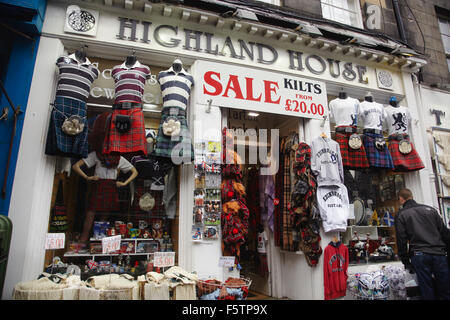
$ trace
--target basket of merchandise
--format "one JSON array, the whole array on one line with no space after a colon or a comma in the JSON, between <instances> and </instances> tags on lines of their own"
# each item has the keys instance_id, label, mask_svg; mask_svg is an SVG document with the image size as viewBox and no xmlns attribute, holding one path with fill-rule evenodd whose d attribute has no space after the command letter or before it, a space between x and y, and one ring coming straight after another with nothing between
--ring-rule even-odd
<instances>
[{"instance_id":1,"label":"basket of merchandise","mask_svg":"<svg viewBox=\"0 0 450 320\"><path fill-rule=\"evenodd\" d=\"M111 274L109 275L105 275L93 276L86 280L85 286L81 287L79 299L82 300L140 300L140 290L138 282L134 280L133 276L126 274Z\"/></svg>"},{"instance_id":2,"label":"basket of merchandise","mask_svg":"<svg viewBox=\"0 0 450 320\"><path fill-rule=\"evenodd\" d=\"M79 276L72 275L52 274L44 273L39 276L39 279L19 283L14 286L13 295L13 300L78 300L80 289L83 284Z\"/></svg>"},{"instance_id":3,"label":"basket of merchandise","mask_svg":"<svg viewBox=\"0 0 450 320\"><path fill-rule=\"evenodd\" d=\"M251 284L251 279L246 278L242 277L238 278L229 277L224 283L214 278L210 279L199 279L197 282L197 296L199 300L246 300L248 295L249 288Z\"/></svg>"},{"instance_id":4,"label":"basket of merchandise","mask_svg":"<svg viewBox=\"0 0 450 320\"><path fill-rule=\"evenodd\" d=\"M350 293L354 299L359 300L388 300L390 292L389 281L386 276L381 270L373 272L367 273L357 273L349 276L348 281L347 279L348 285L347 286Z\"/></svg>"}]
</instances>

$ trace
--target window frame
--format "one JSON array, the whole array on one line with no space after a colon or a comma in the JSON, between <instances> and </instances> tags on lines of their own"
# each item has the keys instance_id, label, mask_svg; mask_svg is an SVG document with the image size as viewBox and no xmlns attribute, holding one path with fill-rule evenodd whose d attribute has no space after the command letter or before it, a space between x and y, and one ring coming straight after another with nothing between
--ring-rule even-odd
<instances>
[{"instance_id":1,"label":"window frame","mask_svg":"<svg viewBox=\"0 0 450 320\"><path fill-rule=\"evenodd\" d=\"M450 42L450 20L448 17L444 17L444 16L439 15L437 16L438 22L438 26L444 51L445 56L446 54L446 58L449 74L450 72L450 49L449 47L447 52L445 43L444 38L445 36ZM444 21L447 25L447 30L448 34L442 33L444 32L441 28L441 24L444 24Z\"/></svg>"},{"instance_id":2,"label":"window frame","mask_svg":"<svg viewBox=\"0 0 450 320\"><path fill-rule=\"evenodd\" d=\"M329 20L345 24L354 27L362 29L364 29L364 25L362 17L362 13L360 4L358 0L346 0L349 5L349 7L352 6L355 8L353 12L353 10L344 8L333 4L326 0L320 0L322 13L322 17ZM345 23L341 22L328 18L324 16L324 6L328 7L332 10L335 9L341 10L347 12L351 15L353 14L356 15L356 24L352 24L350 19L350 23Z\"/></svg>"}]
</instances>

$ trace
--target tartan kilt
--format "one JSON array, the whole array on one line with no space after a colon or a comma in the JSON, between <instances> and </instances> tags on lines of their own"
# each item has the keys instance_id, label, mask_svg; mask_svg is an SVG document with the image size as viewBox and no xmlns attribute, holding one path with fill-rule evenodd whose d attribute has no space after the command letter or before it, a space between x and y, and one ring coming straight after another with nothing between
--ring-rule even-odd
<instances>
[{"instance_id":1,"label":"tartan kilt","mask_svg":"<svg viewBox=\"0 0 450 320\"><path fill-rule=\"evenodd\" d=\"M162 195L163 191L158 191L150 190L150 187L145 187L142 185L135 185L134 196L131 209L134 214L140 214L147 215L149 212L153 215L162 215L166 212L162 201ZM155 200L155 205L152 210L148 212L144 211L140 208L139 203L140 197L147 193L147 192L153 196Z\"/></svg>"},{"instance_id":2,"label":"tartan kilt","mask_svg":"<svg viewBox=\"0 0 450 320\"><path fill-rule=\"evenodd\" d=\"M147 155L147 144L146 140L144 116L141 108L134 108L132 109L117 109L112 111L110 125L109 129L105 137L103 148L103 154L118 153L132 153L138 155ZM125 133L121 133L116 130L115 121L117 114L130 116L131 120L131 128Z\"/></svg>"},{"instance_id":3,"label":"tartan kilt","mask_svg":"<svg viewBox=\"0 0 450 320\"><path fill-rule=\"evenodd\" d=\"M182 109L177 107L165 107L164 106L153 153L157 156L170 158L175 157L180 157L185 162L193 162L194 158L194 151L190 132L187 123L186 115L177 114L178 111L186 112ZM176 118L181 124L179 136L168 136L163 133L163 123L170 117ZM170 114L173 110L176 114Z\"/></svg>"},{"instance_id":4,"label":"tartan kilt","mask_svg":"<svg viewBox=\"0 0 450 320\"><path fill-rule=\"evenodd\" d=\"M393 169L394 167L393 161L386 143L384 150L378 150L375 146L375 142L376 138L384 138L381 134L368 133L364 133L363 138L363 143L366 151L366 155L368 160L371 167L379 167L384 168Z\"/></svg>"},{"instance_id":5,"label":"tartan kilt","mask_svg":"<svg viewBox=\"0 0 450 320\"><path fill-rule=\"evenodd\" d=\"M59 97L55 97L54 106L52 111L48 130L45 150L45 154L50 155L57 155L67 157L82 158L86 158L88 154L88 126L86 118L87 116L86 103L74 99ZM83 132L73 136L67 134L62 131L62 126L65 120L72 115L76 115L82 118L85 126Z\"/></svg>"},{"instance_id":6,"label":"tartan kilt","mask_svg":"<svg viewBox=\"0 0 450 320\"><path fill-rule=\"evenodd\" d=\"M424 165L421 159L409 138L405 138L410 142L412 147L412 151L408 154L402 154L399 150L399 145L400 141L393 139L394 140L389 140L388 145L389 150L394 163L394 167L393 171L400 172L404 172L415 171L423 169Z\"/></svg>"},{"instance_id":7,"label":"tartan kilt","mask_svg":"<svg viewBox=\"0 0 450 320\"><path fill-rule=\"evenodd\" d=\"M343 165L345 169L356 169L367 168L369 167L369 163L366 156L366 152L363 144L359 149L355 150L351 148L348 144L349 138L353 133L336 133L336 140L339 144Z\"/></svg>"},{"instance_id":8,"label":"tartan kilt","mask_svg":"<svg viewBox=\"0 0 450 320\"><path fill-rule=\"evenodd\" d=\"M116 185L116 180L108 179L100 179L94 182L88 204L88 210L98 212L112 212L119 211L120 207L118 189Z\"/></svg>"}]
</instances>

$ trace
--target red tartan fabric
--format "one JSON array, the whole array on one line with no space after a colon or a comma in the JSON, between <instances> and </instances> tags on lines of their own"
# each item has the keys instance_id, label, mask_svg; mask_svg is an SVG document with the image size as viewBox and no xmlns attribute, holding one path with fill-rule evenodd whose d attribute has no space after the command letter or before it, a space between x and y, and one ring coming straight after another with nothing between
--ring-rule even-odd
<instances>
[{"instance_id":1,"label":"red tartan fabric","mask_svg":"<svg viewBox=\"0 0 450 320\"><path fill-rule=\"evenodd\" d=\"M399 142L401 141L395 140L389 140L388 145L389 151L391 155L394 165L393 171L400 172L404 172L415 171L423 169L424 165L420 157L415 149L411 141L412 151L408 154L402 154L399 150ZM409 141L411 140L405 139Z\"/></svg>"},{"instance_id":2,"label":"red tartan fabric","mask_svg":"<svg viewBox=\"0 0 450 320\"><path fill-rule=\"evenodd\" d=\"M88 210L93 211L100 212L110 212L119 211L120 209L118 190L116 184L116 180L104 179L99 179L101 180L95 181L92 189L88 204Z\"/></svg>"},{"instance_id":3,"label":"red tartan fabric","mask_svg":"<svg viewBox=\"0 0 450 320\"><path fill-rule=\"evenodd\" d=\"M113 110L110 124L110 128L105 137L103 149L103 154L109 154L113 152L122 153L133 153L137 155L147 155L147 144L145 136L145 127L143 111L139 108L133 108L135 109L119 110ZM129 115L131 119L131 127L129 131L123 134L118 132L115 127L115 119L118 114L125 115Z\"/></svg>"},{"instance_id":4,"label":"red tartan fabric","mask_svg":"<svg viewBox=\"0 0 450 320\"><path fill-rule=\"evenodd\" d=\"M348 142L350 137L353 133L336 133L336 140L339 144L340 148L343 165L345 169L355 169L368 168L370 165L367 159L365 149L363 144L360 149L355 150L349 147Z\"/></svg>"}]
</instances>

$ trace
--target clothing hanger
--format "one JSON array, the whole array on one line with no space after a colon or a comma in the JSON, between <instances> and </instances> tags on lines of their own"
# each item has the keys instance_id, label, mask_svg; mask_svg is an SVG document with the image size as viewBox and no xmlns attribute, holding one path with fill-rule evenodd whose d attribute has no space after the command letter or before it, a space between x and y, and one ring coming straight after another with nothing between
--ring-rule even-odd
<instances>
[{"instance_id":1,"label":"clothing hanger","mask_svg":"<svg viewBox=\"0 0 450 320\"><path fill-rule=\"evenodd\" d=\"M320 135L321 138L326 139L327 137L327 135L324 130L324 126L327 118L326 114L323 118L323 119L320 126L322 130L322 133Z\"/></svg>"}]
</instances>

